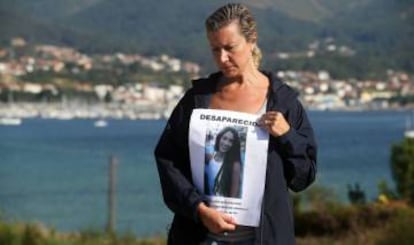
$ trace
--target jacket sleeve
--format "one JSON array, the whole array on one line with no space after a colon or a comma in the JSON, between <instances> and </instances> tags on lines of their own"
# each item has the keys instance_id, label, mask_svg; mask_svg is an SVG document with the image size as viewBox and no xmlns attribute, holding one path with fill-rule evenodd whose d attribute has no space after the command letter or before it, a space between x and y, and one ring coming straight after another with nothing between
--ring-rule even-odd
<instances>
[{"instance_id":1,"label":"jacket sleeve","mask_svg":"<svg viewBox=\"0 0 414 245\"><path fill-rule=\"evenodd\" d=\"M192 101L190 96L191 92L187 92L177 105L173 111L155 149L155 157L159 174L164 201L171 211L179 215L189 218L196 222L198 221L197 206L203 200L203 196L198 192L192 183L191 171L188 146L188 131L189 121L193 106L191 106Z\"/></svg>"},{"instance_id":2,"label":"jacket sleeve","mask_svg":"<svg viewBox=\"0 0 414 245\"><path fill-rule=\"evenodd\" d=\"M314 181L317 169L316 161L317 159L317 148L312 127L310 123L303 107L299 101L296 98L287 112L286 116L290 126L290 130L285 134L277 138L278 142L282 149L281 154L284 164L284 170L288 185L290 189L296 192L304 190L306 188Z\"/></svg>"}]
</instances>

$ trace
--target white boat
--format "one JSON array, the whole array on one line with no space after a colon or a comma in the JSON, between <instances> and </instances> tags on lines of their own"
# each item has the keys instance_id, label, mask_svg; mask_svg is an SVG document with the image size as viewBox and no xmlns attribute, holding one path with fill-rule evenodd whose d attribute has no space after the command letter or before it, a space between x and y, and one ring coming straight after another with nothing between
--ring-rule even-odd
<instances>
[{"instance_id":1,"label":"white boat","mask_svg":"<svg viewBox=\"0 0 414 245\"><path fill-rule=\"evenodd\" d=\"M414 130L413 123L414 125L413 118L414 112L412 112L406 119L406 128L404 134L405 137L408 138L414 138Z\"/></svg>"},{"instance_id":2,"label":"white boat","mask_svg":"<svg viewBox=\"0 0 414 245\"><path fill-rule=\"evenodd\" d=\"M22 119L20 118L15 118L3 117L1 118L0 119L0 125L15 126L21 125L22 121Z\"/></svg>"},{"instance_id":3,"label":"white boat","mask_svg":"<svg viewBox=\"0 0 414 245\"><path fill-rule=\"evenodd\" d=\"M97 127L106 127L108 124L105 120L101 119L102 120L98 120L94 122L94 126Z\"/></svg>"},{"instance_id":4,"label":"white boat","mask_svg":"<svg viewBox=\"0 0 414 245\"><path fill-rule=\"evenodd\" d=\"M404 132L404 136L407 138L414 138L414 130L407 130Z\"/></svg>"}]
</instances>

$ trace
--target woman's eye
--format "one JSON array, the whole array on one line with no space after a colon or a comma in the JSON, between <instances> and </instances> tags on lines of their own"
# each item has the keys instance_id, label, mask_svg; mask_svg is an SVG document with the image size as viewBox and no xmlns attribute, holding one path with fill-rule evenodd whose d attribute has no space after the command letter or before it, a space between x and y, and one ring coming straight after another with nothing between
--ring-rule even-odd
<instances>
[{"instance_id":1,"label":"woman's eye","mask_svg":"<svg viewBox=\"0 0 414 245\"><path fill-rule=\"evenodd\" d=\"M220 51L221 50L217 48L213 48L212 51L214 53L219 53Z\"/></svg>"}]
</instances>

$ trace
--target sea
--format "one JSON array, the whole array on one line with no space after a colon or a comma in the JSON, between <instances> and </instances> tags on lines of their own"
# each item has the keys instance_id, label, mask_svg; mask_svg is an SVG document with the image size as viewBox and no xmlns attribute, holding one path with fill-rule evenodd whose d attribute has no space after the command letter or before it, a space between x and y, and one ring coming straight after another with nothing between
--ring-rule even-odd
<instances>
[{"instance_id":1,"label":"sea","mask_svg":"<svg viewBox=\"0 0 414 245\"><path fill-rule=\"evenodd\" d=\"M94 120L72 120L26 119L18 126L0 126L0 219L12 222L39 222L62 232L86 231L90 230L99 231L105 229L108 217L108 172L111 156L116 157L116 200L115 204L116 228L117 233L131 233L141 237L165 235L171 221L172 215L163 202L153 151L159 136L166 124L166 120L107 120L107 127L94 127ZM368 200L374 200L378 192L378 182L385 181L392 187L394 186L389 166L391 146L403 139L409 111L397 110L393 111L311 111L307 113L314 128L318 145L318 174L314 185L329 189L342 202L347 203L347 186L358 184L365 193Z\"/></svg>"}]
</instances>

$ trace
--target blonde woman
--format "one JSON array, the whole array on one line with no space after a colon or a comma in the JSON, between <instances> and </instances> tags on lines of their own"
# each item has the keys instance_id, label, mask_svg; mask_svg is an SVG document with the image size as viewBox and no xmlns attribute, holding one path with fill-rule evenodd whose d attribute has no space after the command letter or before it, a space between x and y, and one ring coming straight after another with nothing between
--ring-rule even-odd
<instances>
[{"instance_id":1,"label":"blonde woman","mask_svg":"<svg viewBox=\"0 0 414 245\"><path fill-rule=\"evenodd\" d=\"M314 180L316 172L316 145L312 128L305 111L297 98L298 93L282 82L272 73L259 70L261 54L257 44L258 35L254 19L250 11L243 4L227 4L214 12L206 21L206 32L212 54L219 71L206 78L193 81L193 87L189 89L174 110L158 143L155 153L165 203L175 215L168 236L168 244L254 244L287 245L295 243L292 209L288 190L301 191L310 185ZM260 124L270 135L268 148L264 195L262 203L259 227L237 225L233 218L210 207L205 194L197 190L192 181L188 143L189 121L194 108L205 108L237 111L260 115Z\"/></svg>"}]
</instances>

